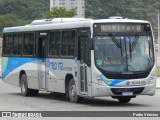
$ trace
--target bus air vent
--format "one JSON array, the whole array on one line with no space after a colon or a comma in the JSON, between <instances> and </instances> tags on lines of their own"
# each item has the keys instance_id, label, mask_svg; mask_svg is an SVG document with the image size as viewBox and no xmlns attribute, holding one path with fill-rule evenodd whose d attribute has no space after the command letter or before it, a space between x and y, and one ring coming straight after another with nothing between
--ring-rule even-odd
<instances>
[{"instance_id":1,"label":"bus air vent","mask_svg":"<svg viewBox=\"0 0 160 120\"><path fill-rule=\"evenodd\" d=\"M84 21L89 21L93 19L78 18L54 18L52 19L47 19L35 20L30 24L33 25L37 25L50 24L62 23L71 22Z\"/></svg>"},{"instance_id":2,"label":"bus air vent","mask_svg":"<svg viewBox=\"0 0 160 120\"><path fill-rule=\"evenodd\" d=\"M123 17L119 16L111 16L113 17L109 17L109 19L123 19Z\"/></svg>"}]
</instances>

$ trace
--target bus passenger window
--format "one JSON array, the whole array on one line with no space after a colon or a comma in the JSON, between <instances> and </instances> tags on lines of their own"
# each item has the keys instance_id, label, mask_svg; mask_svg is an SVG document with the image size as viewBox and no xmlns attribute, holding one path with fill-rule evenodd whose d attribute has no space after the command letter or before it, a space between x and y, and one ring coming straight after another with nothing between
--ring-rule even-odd
<instances>
[{"instance_id":1,"label":"bus passenger window","mask_svg":"<svg viewBox=\"0 0 160 120\"><path fill-rule=\"evenodd\" d=\"M64 56L74 56L75 47L74 49L75 45L75 31L71 30L73 31L63 31L62 34L62 41L61 50L61 54Z\"/></svg>"},{"instance_id":2,"label":"bus passenger window","mask_svg":"<svg viewBox=\"0 0 160 120\"><path fill-rule=\"evenodd\" d=\"M3 54L6 55L11 55L12 41L12 35L10 34L8 35L4 35L4 39L3 48Z\"/></svg>"},{"instance_id":3,"label":"bus passenger window","mask_svg":"<svg viewBox=\"0 0 160 120\"><path fill-rule=\"evenodd\" d=\"M13 50L13 55L21 55L22 51L22 44L23 38L23 34L14 34L13 37L13 48L12 46Z\"/></svg>"},{"instance_id":4,"label":"bus passenger window","mask_svg":"<svg viewBox=\"0 0 160 120\"><path fill-rule=\"evenodd\" d=\"M60 37L61 39L60 34L61 36L60 32L51 32L50 34L49 47L49 55L54 55L52 56L57 55L58 56L60 52Z\"/></svg>"},{"instance_id":5,"label":"bus passenger window","mask_svg":"<svg viewBox=\"0 0 160 120\"><path fill-rule=\"evenodd\" d=\"M34 51L34 33L25 33L25 36L23 44L23 54L26 55L33 55Z\"/></svg>"}]
</instances>

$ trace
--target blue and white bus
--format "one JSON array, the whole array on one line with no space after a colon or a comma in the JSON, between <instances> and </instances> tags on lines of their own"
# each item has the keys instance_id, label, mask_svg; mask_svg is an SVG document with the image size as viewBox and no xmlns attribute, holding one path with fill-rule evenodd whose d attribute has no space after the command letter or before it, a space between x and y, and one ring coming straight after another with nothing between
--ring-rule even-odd
<instances>
[{"instance_id":1,"label":"blue and white bus","mask_svg":"<svg viewBox=\"0 0 160 120\"><path fill-rule=\"evenodd\" d=\"M154 51L153 34L151 25L148 21L128 19L119 18L121 19L114 18L98 20L74 18L57 18L53 19L37 20L28 25L22 26L4 28L3 33L3 43L2 66L2 80L7 83L21 87L21 92L23 96L38 95L40 89L44 89L50 92L57 92L66 94L66 99L72 102L80 102L85 97L96 97L109 96L120 101L119 102L127 103L138 95L145 95L154 96L156 89L156 65Z\"/></svg>"}]
</instances>

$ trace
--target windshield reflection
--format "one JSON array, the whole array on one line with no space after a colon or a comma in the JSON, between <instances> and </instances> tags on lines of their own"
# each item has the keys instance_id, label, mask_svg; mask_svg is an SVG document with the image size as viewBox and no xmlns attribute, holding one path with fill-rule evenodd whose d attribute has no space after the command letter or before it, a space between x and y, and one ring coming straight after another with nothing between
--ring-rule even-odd
<instances>
[{"instance_id":1,"label":"windshield reflection","mask_svg":"<svg viewBox=\"0 0 160 120\"><path fill-rule=\"evenodd\" d=\"M152 40L151 36L145 35L137 35L137 34L130 36L115 36L111 34L107 35L109 36L97 36L94 38L95 56L95 62L97 67L103 70L113 72L117 72L132 71L130 72L139 71L144 71L150 69L153 65L154 60L153 59L153 49Z\"/></svg>"}]
</instances>

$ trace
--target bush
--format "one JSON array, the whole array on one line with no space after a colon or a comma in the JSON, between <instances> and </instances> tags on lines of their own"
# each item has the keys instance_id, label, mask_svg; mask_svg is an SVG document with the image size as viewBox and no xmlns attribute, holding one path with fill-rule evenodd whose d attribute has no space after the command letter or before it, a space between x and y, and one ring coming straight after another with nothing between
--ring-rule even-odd
<instances>
[{"instance_id":1,"label":"bush","mask_svg":"<svg viewBox=\"0 0 160 120\"><path fill-rule=\"evenodd\" d=\"M157 67L157 77L160 77L160 67Z\"/></svg>"}]
</instances>

